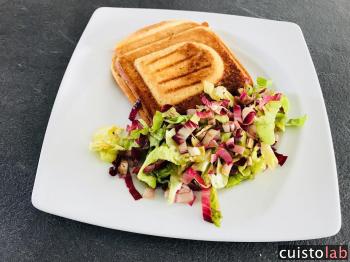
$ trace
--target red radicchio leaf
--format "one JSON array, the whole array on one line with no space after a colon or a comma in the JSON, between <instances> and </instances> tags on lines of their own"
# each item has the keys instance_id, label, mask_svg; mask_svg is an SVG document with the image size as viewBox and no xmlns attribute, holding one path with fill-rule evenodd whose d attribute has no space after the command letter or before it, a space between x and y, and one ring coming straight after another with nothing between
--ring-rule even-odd
<instances>
[{"instance_id":1,"label":"red radicchio leaf","mask_svg":"<svg viewBox=\"0 0 350 262\"><path fill-rule=\"evenodd\" d=\"M129 115L129 119L130 121L134 121L136 117L138 112L141 108L141 101L138 99L133 106Z\"/></svg>"},{"instance_id":2,"label":"red radicchio leaf","mask_svg":"<svg viewBox=\"0 0 350 262\"><path fill-rule=\"evenodd\" d=\"M235 139L233 137L231 138L226 141L226 144L227 148L232 149L233 148L235 144L234 145Z\"/></svg>"},{"instance_id":3,"label":"red radicchio leaf","mask_svg":"<svg viewBox=\"0 0 350 262\"><path fill-rule=\"evenodd\" d=\"M283 165L286 161L288 157L289 156L286 156L275 151L274 152L274 153L276 157L278 160L279 165L282 166L283 166Z\"/></svg>"},{"instance_id":4,"label":"red radicchio leaf","mask_svg":"<svg viewBox=\"0 0 350 262\"><path fill-rule=\"evenodd\" d=\"M241 154L242 155L245 149L245 147L237 145L234 145L233 149L231 150L234 152L238 154Z\"/></svg>"},{"instance_id":5,"label":"red radicchio leaf","mask_svg":"<svg viewBox=\"0 0 350 262\"><path fill-rule=\"evenodd\" d=\"M143 127L139 121L140 120L132 120L132 121L131 125L127 125L126 130L129 133L134 130L139 129L141 129Z\"/></svg>"},{"instance_id":6,"label":"red radicchio leaf","mask_svg":"<svg viewBox=\"0 0 350 262\"><path fill-rule=\"evenodd\" d=\"M203 96L202 94L201 99L202 104L207 106L210 107L212 102L208 100L208 99L204 94Z\"/></svg>"},{"instance_id":7,"label":"red radicchio leaf","mask_svg":"<svg viewBox=\"0 0 350 262\"><path fill-rule=\"evenodd\" d=\"M140 170L140 166L135 166L137 167L133 167L132 172L134 174L138 174L139 170Z\"/></svg>"},{"instance_id":8,"label":"red radicchio leaf","mask_svg":"<svg viewBox=\"0 0 350 262\"><path fill-rule=\"evenodd\" d=\"M229 165L229 164L233 163L231 162L233 161L231 156L229 152L225 149L221 147L216 151L216 155L225 161L225 163Z\"/></svg>"},{"instance_id":9,"label":"red radicchio leaf","mask_svg":"<svg viewBox=\"0 0 350 262\"><path fill-rule=\"evenodd\" d=\"M140 148L144 148L148 146L148 143L149 141L147 136L141 134L139 138L135 140L136 142L140 147Z\"/></svg>"},{"instance_id":10,"label":"red radicchio leaf","mask_svg":"<svg viewBox=\"0 0 350 262\"><path fill-rule=\"evenodd\" d=\"M229 105L230 101L226 99L219 101L221 102L221 106L225 107L226 109Z\"/></svg>"},{"instance_id":11,"label":"red radicchio leaf","mask_svg":"<svg viewBox=\"0 0 350 262\"><path fill-rule=\"evenodd\" d=\"M242 119L242 115L241 108L240 106L236 104L236 106L235 104L233 110L234 118L235 120L240 122L244 121Z\"/></svg>"},{"instance_id":12,"label":"red radicchio leaf","mask_svg":"<svg viewBox=\"0 0 350 262\"><path fill-rule=\"evenodd\" d=\"M282 95L281 93L276 93L276 94L272 96L266 95L263 97L259 104L259 108L261 108L266 104L271 101L279 101L281 99Z\"/></svg>"},{"instance_id":13,"label":"red radicchio leaf","mask_svg":"<svg viewBox=\"0 0 350 262\"><path fill-rule=\"evenodd\" d=\"M211 154L211 158L210 161L211 163L215 163L217 161L218 157L216 154Z\"/></svg>"},{"instance_id":14,"label":"red radicchio leaf","mask_svg":"<svg viewBox=\"0 0 350 262\"><path fill-rule=\"evenodd\" d=\"M188 148L186 142L182 142L184 143L179 144L178 148L180 153L183 154L184 154L188 152Z\"/></svg>"},{"instance_id":15,"label":"red radicchio leaf","mask_svg":"<svg viewBox=\"0 0 350 262\"><path fill-rule=\"evenodd\" d=\"M145 167L143 170L144 173L150 173L161 168L166 164L165 160L157 160L156 162Z\"/></svg>"},{"instance_id":16,"label":"red radicchio leaf","mask_svg":"<svg viewBox=\"0 0 350 262\"><path fill-rule=\"evenodd\" d=\"M242 129L237 129L235 133L234 139L235 138L236 139L240 139L242 136Z\"/></svg>"},{"instance_id":17,"label":"red radicchio leaf","mask_svg":"<svg viewBox=\"0 0 350 262\"><path fill-rule=\"evenodd\" d=\"M198 126L198 125L193 122L190 120L188 120L180 129L176 131L176 134L172 137L177 144L181 144L185 142L186 140Z\"/></svg>"},{"instance_id":18,"label":"red radicchio leaf","mask_svg":"<svg viewBox=\"0 0 350 262\"><path fill-rule=\"evenodd\" d=\"M240 100L243 101L247 98L248 95L247 94L245 91L243 91L240 96Z\"/></svg>"},{"instance_id":19,"label":"red radicchio leaf","mask_svg":"<svg viewBox=\"0 0 350 262\"><path fill-rule=\"evenodd\" d=\"M247 160L243 157L242 158L235 162L234 163L235 166L244 166Z\"/></svg>"},{"instance_id":20,"label":"red radicchio leaf","mask_svg":"<svg viewBox=\"0 0 350 262\"><path fill-rule=\"evenodd\" d=\"M252 111L253 112L248 113L244 119L243 121L243 125L251 125L254 121L255 115L256 117L256 112Z\"/></svg>"},{"instance_id":21,"label":"red radicchio leaf","mask_svg":"<svg viewBox=\"0 0 350 262\"><path fill-rule=\"evenodd\" d=\"M203 189L201 192L202 207L202 211L203 219L208 222L213 223L212 218L212 214L210 204L210 189Z\"/></svg>"},{"instance_id":22,"label":"red radicchio leaf","mask_svg":"<svg viewBox=\"0 0 350 262\"><path fill-rule=\"evenodd\" d=\"M200 142L205 146L209 146L209 145L213 146L217 145L216 140L220 138L220 132L219 130L211 129L207 131L202 141Z\"/></svg>"},{"instance_id":23,"label":"red radicchio leaf","mask_svg":"<svg viewBox=\"0 0 350 262\"><path fill-rule=\"evenodd\" d=\"M187 203L190 205L192 205L195 199L195 196L193 192L188 186L183 184L181 188L177 191L175 198L175 202L178 203Z\"/></svg>"},{"instance_id":24,"label":"red radicchio leaf","mask_svg":"<svg viewBox=\"0 0 350 262\"><path fill-rule=\"evenodd\" d=\"M206 111L196 112L197 116L201 119L204 119L213 118L214 116L213 112L208 110L209 111Z\"/></svg>"},{"instance_id":25,"label":"red radicchio leaf","mask_svg":"<svg viewBox=\"0 0 350 262\"><path fill-rule=\"evenodd\" d=\"M127 172L127 175L125 177L125 181L126 185L128 188L130 193L136 201L137 200L138 200L142 198L142 195L138 192L133 183L132 178L129 172Z\"/></svg>"},{"instance_id":26,"label":"red radicchio leaf","mask_svg":"<svg viewBox=\"0 0 350 262\"><path fill-rule=\"evenodd\" d=\"M224 106L223 108L223 103L224 105L228 102L225 102L225 100L219 102L213 101L209 101L207 97L204 95L202 95L201 98L201 102L211 110L216 113L222 115L222 114L226 114L227 109Z\"/></svg>"},{"instance_id":27,"label":"red radicchio leaf","mask_svg":"<svg viewBox=\"0 0 350 262\"><path fill-rule=\"evenodd\" d=\"M244 125L249 125L253 123L256 113L254 109L252 108L254 107L245 107L242 111L243 126Z\"/></svg>"},{"instance_id":28,"label":"red radicchio leaf","mask_svg":"<svg viewBox=\"0 0 350 262\"><path fill-rule=\"evenodd\" d=\"M130 157L133 161L134 160L140 161L142 157L143 150L140 148L132 147L130 151Z\"/></svg>"},{"instance_id":29,"label":"red radicchio leaf","mask_svg":"<svg viewBox=\"0 0 350 262\"><path fill-rule=\"evenodd\" d=\"M198 172L191 167L190 167L186 169L186 170L183 174L182 178L182 182L185 184L187 184L191 183L192 180L194 180L199 184L201 188L208 188L208 187L205 183L203 179L198 173Z\"/></svg>"}]
</instances>

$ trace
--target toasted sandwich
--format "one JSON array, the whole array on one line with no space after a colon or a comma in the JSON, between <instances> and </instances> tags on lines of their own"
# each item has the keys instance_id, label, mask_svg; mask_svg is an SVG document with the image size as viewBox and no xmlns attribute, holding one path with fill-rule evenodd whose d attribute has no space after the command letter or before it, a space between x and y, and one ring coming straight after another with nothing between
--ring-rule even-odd
<instances>
[{"instance_id":1,"label":"toasted sandwich","mask_svg":"<svg viewBox=\"0 0 350 262\"><path fill-rule=\"evenodd\" d=\"M150 121L155 111L160 109L164 104L172 104L182 113L200 103L200 96L203 91L202 81L206 80L218 85L223 85L233 92L247 83L252 85L252 80L248 73L218 36L210 30L207 23L201 24L189 21L174 21L162 22L139 30L117 45L112 62L112 73L118 84L131 102L140 99L143 106L141 115L146 121Z\"/></svg>"}]
</instances>

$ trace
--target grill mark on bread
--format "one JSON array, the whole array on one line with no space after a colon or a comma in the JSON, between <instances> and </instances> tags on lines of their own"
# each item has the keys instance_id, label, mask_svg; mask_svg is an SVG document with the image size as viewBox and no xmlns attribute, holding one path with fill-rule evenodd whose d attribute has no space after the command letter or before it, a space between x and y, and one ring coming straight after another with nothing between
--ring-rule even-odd
<instances>
[{"instance_id":1,"label":"grill mark on bread","mask_svg":"<svg viewBox=\"0 0 350 262\"><path fill-rule=\"evenodd\" d=\"M197 80L188 84L181 85L176 87L170 88L166 90L165 91L164 93L166 94L176 91L183 89L187 87L201 83L201 80Z\"/></svg>"},{"instance_id":2,"label":"grill mark on bread","mask_svg":"<svg viewBox=\"0 0 350 262\"><path fill-rule=\"evenodd\" d=\"M179 79L190 75L197 72L201 71L210 67L211 67L211 63L209 64L204 64L203 66L196 68L193 70L191 70L185 73L179 75L164 79L158 82L158 84L164 84L170 81Z\"/></svg>"},{"instance_id":3,"label":"grill mark on bread","mask_svg":"<svg viewBox=\"0 0 350 262\"><path fill-rule=\"evenodd\" d=\"M196 54L192 54L194 55L191 55L187 57L184 58L172 63L157 69L152 73L158 72L158 73L164 70L165 69L167 69L177 65L181 63L191 59L192 58L196 56Z\"/></svg>"},{"instance_id":4,"label":"grill mark on bread","mask_svg":"<svg viewBox=\"0 0 350 262\"><path fill-rule=\"evenodd\" d=\"M170 56L175 53L179 51L176 50L174 50L162 56L158 57L157 57L154 59L153 59L144 65L151 65L158 61L163 59L169 56Z\"/></svg>"}]
</instances>

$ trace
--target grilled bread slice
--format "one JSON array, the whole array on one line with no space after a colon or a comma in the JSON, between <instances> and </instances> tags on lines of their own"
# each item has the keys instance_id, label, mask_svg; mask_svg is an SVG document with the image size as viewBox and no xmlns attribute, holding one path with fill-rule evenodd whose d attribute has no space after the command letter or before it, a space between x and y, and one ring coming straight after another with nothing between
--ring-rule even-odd
<instances>
[{"instance_id":1,"label":"grilled bread slice","mask_svg":"<svg viewBox=\"0 0 350 262\"><path fill-rule=\"evenodd\" d=\"M204 44L193 42L182 42L164 49L136 59L134 65L144 82L147 86L158 105L163 105L167 104L176 105L179 107L187 106L181 104L188 98L193 97L203 92L202 81L206 80L213 83L217 83L221 80L224 73L224 64L218 53L212 48ZM188 108L180 108L181 112Z\"/></svg>"},{"instance_id":2,"label":"grilled bread slice","mask_svg":"<svg viewBox=\"0 0 350 262\"><path fill-rule=\"evenodd\" d=\"M150 26L144 31L139 31L136 35L130 36L130 39L117 46L113 59L112 68L113 74L119 76L118 82L123 81L124 91L130 97L140 98L143 105L143 110L148 119L167 102L169 102L169 97L174 96L172 101L179 111L183 112L199 103L201 93L203 88L198 81L210 78L217 78L214 83L225 85L230 91L234 91L246 83L253 83L247 72L217 35L210 30L205 22L202 24L194 23L180 30L178 28L189 21L182 21L178 23L169 22L154 27ZM147 65L146 59L141 58L156 52L154 59L158 60L162 53L167 53L174 46L174 55L166 61L170 64L181 63L177 60L186 49L192 55L184 56L187 71L188 70L187 74L176 66L163 72L164 73L168 71L168 78L178 77L176 81L172 80L165 83L164 82L158 83L157 76L150 76L158 72L152 72L152 66ZM139 37L145 33L149 41L144 42L140 45L129 46ZM187 86L180 88L172 94L169 91L182 85L181 82L187 83ZM206 66L198 58L205 56ZM219 64L219 59L223 65L223 71L221 71ZM168 92L167 99L160 98L167 92ZM171 34L163 32L164 30L173 32ZM218 70L215 72L209 73L210 70ZM189 85L192 81L194 86ZM156 64L162 63L159 60ZM206 68L201 68L200 64ZM193 64L195 69L191 68ZM197 72L189 72L194 70Z\"/></svg>"}]
</instances>

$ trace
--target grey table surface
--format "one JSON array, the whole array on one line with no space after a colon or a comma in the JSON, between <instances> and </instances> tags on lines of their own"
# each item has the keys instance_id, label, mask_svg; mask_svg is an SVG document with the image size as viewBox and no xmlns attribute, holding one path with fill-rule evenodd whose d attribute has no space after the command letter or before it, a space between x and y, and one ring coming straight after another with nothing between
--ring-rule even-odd
<instances>
[{"instance_id":1,"label":"grey table surface","mask_svg":"<svg viewBox=\"0 0 350 262\"><path fill-rule=\"evenodd\" d=\"M101 6L136 7L207 11L295 22L301 26L318 74L326 104L333 137L339 181L342 213L342 228L338 234L330 238L316 240L293 242L307 244L348 244L350 229L350 197L349 193L350 171L350 84L349 73L350 65L350 0L280 1L234 1L230 0L218 1L197 0L193 1L182 0L172 1L110 1L76 0L48 1L44 0L12 1L0 0L0 191L0 261L9 261L181 261L245 261L276 260L278 243L226 243L193 241L155 237L106 229L69 220L44 213L35 209L31 203L31 195L40 151L51 109L64 72L75 46L93 11Z\"/></svg>"}]
</instances>

